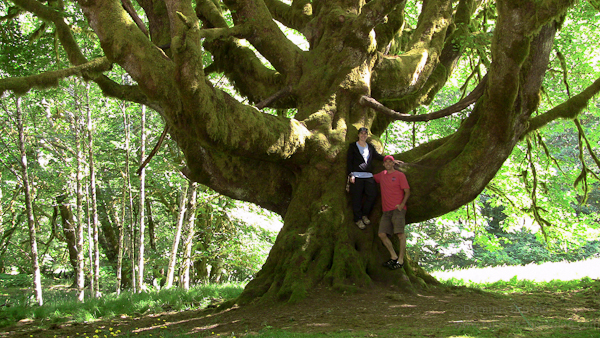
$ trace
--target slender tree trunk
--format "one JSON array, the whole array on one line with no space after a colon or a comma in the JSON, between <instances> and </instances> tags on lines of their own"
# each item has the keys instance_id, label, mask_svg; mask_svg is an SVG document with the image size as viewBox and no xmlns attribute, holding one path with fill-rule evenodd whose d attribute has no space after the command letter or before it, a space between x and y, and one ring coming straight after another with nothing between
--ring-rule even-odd
<instances>
[{"instance_id":1,"label":"slender tree trunk","mask_svg":"<svg viewBox=\"0 0 600 338\"><path fill-rule=\"evenodd\" d=\"M147 217L149 236L149 240L150 246L153 251L156 251L155 230L155 225L152 214L152 207L150 199L146 199L145 204L146 205Z\"/></svg>"},{"instance_id":2,"label":"slender tree trunk","mask_svg":"<svg viewBox=\"0 0 600 338\"><path fill-rule=\"evenodd\" d=\"M122 202L121 204L122 216L121 218L122 222L117 222L118 229L119 233L118 238L118 247L116 275L117 278L116 289L117 296L121 293L122 283L122 267L124 248L124 235L125 233L124 228L126 216L127 186L128 188L128 168L129 164L128 161L129 143L128 137L129 133L128 126L126 109L121 105L123 116L123 122L125 134L125 147L126 151L125 160L125 172L123 176ZM116 211L114 216L117 216Z\"/></svg>"},{"instance_id":3,"label":"slender tree trunk","mask_svg":"<svg viewBox=\"0 0 600 338\"><path fill-rule=\"evenodd\" d=\"M125 246L125 229L128 229L129 256L131 264L131 279L133 292L136 292L136 278L135 255L135 239L134 232L135 224L133 216L133 200L130 173L130 139L130 122L125 105L121 105L123 116L125 136L125 167L123 187L122 214L123 225L120 231L119 260L121 267L119 272L122 276L122 264ZM127 209L129 209L129 213L126 213ZM122 285L118 285L119 289Z\"/></svg>"},{"instance_id":4,"label":"slender tree trunk","mask_svg":"<svg viewBox=\"0 0 600 338\"><path fill-rule=\"evenodd\" d=\"M89 270L92 275L90 278L90 285L89 285L91 297L95 297L95 285L93 281L94 264L93 255L93 249L92 226L90 218L91 212L90 199L89 186L86 186L85 189L86 213L87 234L88 238L87 237L88 243L88 254Z\"/></svg>"},{"instance_id":5,"label":"slender tree trunk","mask_svg":"<svg viewBox=\"0 0 600 338\"><path fill-rule=\"evenodd\" d=\"M99 255L98 215L97 200L95 171L94 164L94 152L93 148L94 144L93 137L93 126L91 114L91 109L89 99L89 93L90 85L89 82L86 84L87 116L88 150L88 157L90 180L90 186L91 210L92 220L93 238L94 264L93 275L94 275L92 284L94 285L95 292L94 297L100 297L101 295L99 284L99 265L100 259Z\"/></svg>"},{"instance_id":6,"label":"slender tree trunk","mask_svg":"<svg viewBox=\"0 0 600 338\"><path fill-rule=\"evenodd\" d=\"M187 201L187 197L189 188L192 184L190 181L189 184L181 193L179 210L177 219L176 230L171 250L167 273L167 280L165 286L166 289L171 288L173 284L174 275L177 258L177 253L181 236L182 228L185 217L185 212Z\"/></svg>"},{"instance_id":7,"label":"slender tree trunk","mask_svg":"<svg viewBox=\"0 0 600 338\"><path fill-rule=\"evenodd\" d=\"M126 273L119 273L119 271L129 271L130 265L122 261L119 264L119 256L120 246L124 239L119 238L123 226L122 219L120 214L121 210L121 199L114 198L112 193L106 193L101 189L97 190L99 231L99 246L105 253L106 259L115 270L118 284L119 282L121 287L130 287L131 283L130 274Z\"/></svg>"},{"instance_id":8,"label":"slender tree trunk","mask_svg":"<svg viewBox=\"0 0 600 338\"><path fill-rule=\"evenodd\" d=\"M137 292L137 270L138 268L136 262L136 220L133 213L133 198L132 187L130 181L128 181L128 192L129 212L129 224L128 228L129 244L129 252L130 260L132 267L131 272L132 286L132 290L134 293Z\"/></svg>"},{"instance_id":9,"label":"slender tree trunk","mask_svg":"<svg viewBox=\"0 0 600 338\"><path fill-rule=\"evenodd\" d=\"M4 210L1 202L0 205L0 273L4 273L5 268L4 265L3 252L4 252L3 248L3 244L5 236L7 231L5 231L3 219L4 214ZM0 186L0 201L2 201L3 193L2 186ZM2 172L0 172L0 182L2 182Z\"/></svg>"},{"instance_id":10,"label":"slender tree trunk","mask_svg":"<svg viewBox=\"0 0 600 338\"><path fill-rule=\"evenodd\" d=\"M144 243L145 223L145 210L144 206L145 202L145 168L142 168L140 175L140 187L139 210L139 233L138 276L138 292L142 291L144 287L144 251L145 247ZM146 106L142 104L141 123L140 150L140 164L143 163L145 155L145 145L146 141L145 130Z\"/></svg>"},{"instance_id":11,"label":"slender tree trunk","mask_svg":"<svg viewBox=\"0 0 600 338\"><path fill-rule=\"evenodd\" d=\"M83 211L82 207L83 199L82 176L83 176L83 155L81 147L80 120L80 116L74 116L73 121L73 126L76 148L76 208L77 228L76 232L77 244L77 265L78 263L77 276L78 300L82 303L84 300L85 276L84 245L84 232Z\"/></svg>"},{"instance_id":12,"label":"slender tree trunk","mask_svg":"<svg viewBox=\"0 0 600 338\"><path fill-rule=\"evenodd\" d=\"M212 213L208 212L207 213L205 207L201 213L199 221L198 219L199 227L203 229L198 235L197 247L199 251L207 251L211 244L213 228L212 229L213 220ZM195 279L199 280L203 283L207 283L211 282L210 276L213 271L212 265L209 270L209 265L211 264L211 260L207 257L200 256L198 260L194 262L194 269L196 272Z\"/></svg>"},{"instance_id":13,"label":"slender tree trunk","mask_svg":"<svg viewBox=\"0 0 600 338\"><path fill-rule=\"evenodd\" d=\"M69 254L70 262L71 266L72 266L76 276L78 276L78 270L79 268L77 260L77 256L78 254L77 249L76 226L76 221L74 217L73 213L69 204L65 202L66 194L61 196L57 197L58 206L62 220L62 224L64 239L67 245L67 249ZM72 287L75 287L77 284L77 280L75 277Z\"/></svg>"},{"instance_id":14,"label":"slender tree trunk","mask_svg":"<svg viewBox=\"0 0 600 338\"><path fill-rule=\"evenodd\" d=\"M215 283L217 284L221 283L222 274L223 270L223 263L221 258L219 257L215 257L215 258L211 263L211 268L210 275L209 279L211 283Z\"/></svg>"},{"instance_id":15,"label":"slender tree trunk","mask_svg":"<svg viewBox=\"0 0 600 338\"><path fill-rule=\"evenodd\" d=\"M183 242L184 252L184 256L181 277L181 285L185 290L189 290L190 286L190 269L192 264L192 260L191 256L195 231L196 208L197 190L198 184L190 181L190 185L188 193L188 202L186 222L186 236Z\"/></svg>"},{"instance_id":16,"label":"slender tree trunk","mask_svg":"<svg viewBox=\"0 0 600 338\"><path fill-rule=\"evenodd\" d=\"M41 281L41 274L38 259L38 254L35 223L33 210L30 185L28 171L27 158L25 148L25 141L23 119L21 108L21 98L18 96L16 109L17 117L17 124L19 135L19 146L21 158L21 162L22 176L25 193L26 210L27 214L31 252L32 263L34 278L34 288L36 297L36 301L40 306L43 305L43 301Z\"/></svg>"},{"instance_id":17,"label":"slender tree trunk","mask_svg":"<svg viewBox=\"0 0 600 338\"><path fill-rule=\"evenodd\" d=\"M125 179L124 182L123 193L121 206L122 210L122 216L119 221L118 213L114 209L114 216L117 223L118 231L118 245L117 262L116 275L117 279L116 292L118 296L121 293L122 283L123 258L124 250L124 237L125 231L124 227L127 196L127 190L126 192L127 184Z\"/></svg>"},{"instance_id":18,"label":"slender tree trunk","mask_svg":"<svg viewBox=\"0 0 600 338\"><path fill-rule=\"evenodd\" d=\"M1 237L2 239L5 232L3 221L3 219L4 211L2 203L0 203L0 252L2 247L2 242ZM0 273L3 273L3 262L0 255ZM2 201L3 194L3 190L1 184L0 186L0 201ZM0 172L0 182L4 182L2 180L2 172Z\"/></svg>"}]
</instances>

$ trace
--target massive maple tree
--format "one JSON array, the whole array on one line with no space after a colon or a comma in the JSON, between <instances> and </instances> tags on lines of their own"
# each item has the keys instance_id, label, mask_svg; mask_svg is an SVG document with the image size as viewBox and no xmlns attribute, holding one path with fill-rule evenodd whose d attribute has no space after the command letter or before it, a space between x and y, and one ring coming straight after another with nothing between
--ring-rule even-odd
<instances>
[{"instance_id":1,"label":"massive maple tree","mask_svg":"<svg viewBox=\"0 0 600 338\"><path fill-rule=\"evenodd\" d=\"M406 162L402 167L411 185L407 222L420 222L449 212L473 200L492 179L519 140L557 118L574 118L600 88L599 80L578 95L548 111L532 117L539 104L539 94L558 27L574 1L550 0L495 1L457 0L427 0L417 3L420 10L417 23L411 27L405 23L406 1L390 0L236 0L138 0L138 12L128 0L83 0L76 2L100 43L104 57L88 60L74 37L69 21L61 13L62 3L44 3L34 0L12 0L15 5L54 26L56 35L74 67L28 77L1 79L0 88L21 93L35 86L53 85L58 78L76 74L95 81L107 95L148 105L163 116L172 138L178 143L187 160L186 176L230 197L251 202L283 215L284 225L266 263L239 300L246 301L260 297L295 300L302 298L310 288L321 282L339 289L350 289L380 282L409 288L435 281L417 266L409 264L401 271L390 271L381 266L387 255L372 226L361 232L354 224L345 187L345 161L349 143L357 140L357 128L367 126L372 132L371 142L381 149L379 137L394 121L424 121L441 118L471 106L470 112L456 132L394 156ZM462 100L442 111L414 116L415 108L429 104L444 86L464 53L466 40L481 32L488 19L495 19L488 71L473 91ZM101 73L118 63L135 81L136 85L122 86ZM211 73L224 73L244 102L215 87L207 78ZM310 46L304 51L288 38L277 23L303 34ZM265 113L264 108L293 109L293 117Z\"/></svg>"}]
</instances>

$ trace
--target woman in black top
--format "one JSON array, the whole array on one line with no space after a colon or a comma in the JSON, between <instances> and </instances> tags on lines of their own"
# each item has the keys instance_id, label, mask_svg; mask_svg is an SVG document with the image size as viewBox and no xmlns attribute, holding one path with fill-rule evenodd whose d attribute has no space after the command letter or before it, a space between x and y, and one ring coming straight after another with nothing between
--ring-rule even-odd
<instances>
[{"instance_id":1,"label":"woman in black top","mask_svg":"<svg viewBox=\"0 0 600 338\"><path fill-rule=\"evenodd\" d=\"M373 159L383 160L383 155L379 154L371 144L366 142L368 135L368 129L363 127L358 130L358 141L350 144L348 151L347 162L347 172L350 182L350 193L352 197L352 205L354 217L354 221L359 228L363 229L370 224L369 215L373 207L376 197L376 184L373 177L372 170L372 163ZM364 204L361 202L364 194L366 197Z\"/></svg>"}]
</instances>

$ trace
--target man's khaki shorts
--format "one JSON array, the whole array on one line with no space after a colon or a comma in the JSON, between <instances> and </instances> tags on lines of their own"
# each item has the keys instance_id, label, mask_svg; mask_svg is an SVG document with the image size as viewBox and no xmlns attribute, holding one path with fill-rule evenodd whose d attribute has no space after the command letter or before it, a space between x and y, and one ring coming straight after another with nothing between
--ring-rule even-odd
<instances>
[{"instance_id":1,"label":"man's khaki shorts","mask_svg":"<svg viewBox=\"0 0 600 338\"><path fill-rule=\"evenodd\" d=\"M405 209L401 210L393 209L395 210L387 211L383 212L380 222L379 229L379 233L385 233L390 235L397 234L403 234L405 229L405 217L406 211Z\"/></svg>"}]
</instances>

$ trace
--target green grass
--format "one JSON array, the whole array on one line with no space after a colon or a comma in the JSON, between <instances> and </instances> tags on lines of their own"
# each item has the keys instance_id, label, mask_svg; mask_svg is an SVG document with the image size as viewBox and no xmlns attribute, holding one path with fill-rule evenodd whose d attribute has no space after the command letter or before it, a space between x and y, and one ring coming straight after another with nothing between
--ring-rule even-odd
<instances>
[{"instance_id":1,"label":"green grass","mask_svg":"<svg viewBox=\"0 0 600 338\"><path fill-rule=\"evenodd\" d=\"M42 326L69 321L82 323L101 319L108 320L124 315L136 317L170 311L179 311L203 308L209 304L234 299L242 292L244 284L208 285L196 287L186 291L176 288L137 294L126 292L120 295L110 294L99 299L87 298L84 304L77 303L74 291L57 290L50 288L44 290L45 306L36 306L29 290L16 288L22 280L16 278L9 281L15 287L2 290L0 294L0 307L0 328L26 318L41 320ZM523 316L524 320L509 327L482 322L453 324L438 328L423 328L411 333L413 337L475 337L479 338L498 337L563 337L567 338L600 337L600 327L593 326L598 322L582 323L557 319L550 319L530 313ZM552 276L558 270L565 273L569 265L556 263L547 266L551 273L545 276L543 271L535 271L540 276L540 280L520 279L521 275L482 281L476 280L477 270L471 270L467 276L461 271L446 279L439 278L448 287L465 287L469 289L494 293L511 297L511 294L548 292L555 293L581 291L586 292L577 292L578 297L585 297L600 294L600 283L589 277L572 280L550 280L548 276ZM270 327L266 327L252 336L260 338L281 337L296 337L307 338L328 336L341 338L354 337L402 337L403 333L383 328L377 332L355 331L339 331L323 334L290 332ZM160 337L167 338L185 336L190 333L176 331L166 327L147 331L118 333L118 337ZM513 271L514 267L497 267L492 270L488 268L479 269L479 273L488 276L490 272L499 276L507 276L506 270ZM111 327L101 331L87 334L112 337ZM246 332L238 332L220 337L246 336ZM207 332L199 337L215 337L218 335ZM597 269L588 266L585 271L595 273ZM586 264L599 260L588 260Z\"/></svg>"},{"instance_id":2,"label":"green grass","mask_svg":"<svg viewBox=\"0 0 600 338\"><path fill-rule=\"evenodd\" d=\"M492 292L509 294L510 293L517 293L540 292L546 291L551 292L564 292L590 288L600 291L600 284L591 278L587 277L577 280L562 281L560 280L553 280L546 282L538 282L530 280L519 280L516 276L507 282L502 280L490 283L476 283L470 281L466 282L462 279L451 278L446 280L440 280L445 286L463 286L475 289Z\"/></svg>"},{"instance_id":3,"label":"green grass","mask_svg":"<svg viewBox=\"0 0 600 338\"><path fill-rule=\"evenodd\" d=\"M168 311L179 311L203 308L210 304L236 298L242 291L245 284L226 284L218 285L214 284L195 287L187 291L176 288L154 292L137 293L125 292L118 296L114 294L106 295L98 299L88 297L83 304L76 301L75 292L53 291L44 291L45 302L44 306L36 306L28 293L16 291L17 296L12 296L5 299L6 306L0 307L0 327L4 327L26 318L41 320L51 323L59 323L68 321L87 322L102 318L107 319L122 315L135 316L146 315Z\"/></svg>"}]
</instances>

